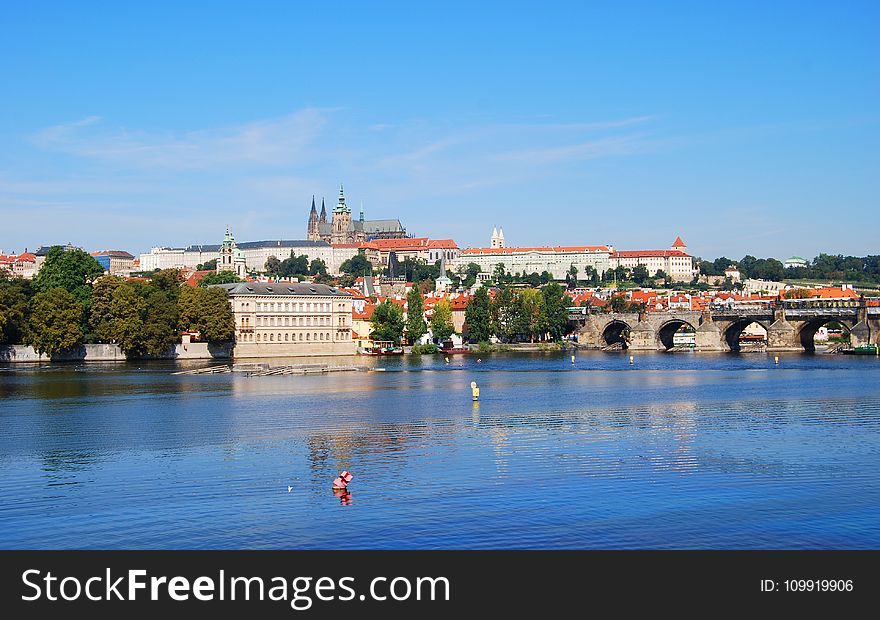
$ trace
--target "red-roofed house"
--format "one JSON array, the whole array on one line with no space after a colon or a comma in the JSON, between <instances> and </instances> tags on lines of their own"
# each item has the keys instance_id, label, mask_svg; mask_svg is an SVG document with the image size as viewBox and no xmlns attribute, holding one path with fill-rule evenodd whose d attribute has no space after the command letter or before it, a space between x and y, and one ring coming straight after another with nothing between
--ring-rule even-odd
<instances>
[{"instance_id":1,"label":"red-roofed house","mask_svg":"<svg viewBox=\"0 0 880 620\"><path fill-rule=\"evenodd\" d=\"M631 270L640 265L646 267L649 276L654 276L659 271L663 271L672 281L689 282L699 273L695 267L693 257L686 252L687 247L678 236L670 250L652 250L614 251L611 256L612 268L623 267Z\"/></svg>"}]
</instances>

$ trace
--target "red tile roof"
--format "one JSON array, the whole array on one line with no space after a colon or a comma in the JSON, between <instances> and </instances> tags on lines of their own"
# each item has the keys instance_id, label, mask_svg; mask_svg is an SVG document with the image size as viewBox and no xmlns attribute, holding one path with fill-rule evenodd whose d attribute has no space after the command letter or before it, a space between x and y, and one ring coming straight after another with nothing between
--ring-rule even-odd
<instances>
[{"instance_id":1,"label":"red tile roof","mask_svg":"<svg viewBox=\"0 0 880 620\"><path fill-rule=\"evenodd\" d=\"M689 257L691 256L679 250L633 250L631 251L616 251L612 253L612 258L637 258L660 257Z\"/></svg>"}]
</instances>

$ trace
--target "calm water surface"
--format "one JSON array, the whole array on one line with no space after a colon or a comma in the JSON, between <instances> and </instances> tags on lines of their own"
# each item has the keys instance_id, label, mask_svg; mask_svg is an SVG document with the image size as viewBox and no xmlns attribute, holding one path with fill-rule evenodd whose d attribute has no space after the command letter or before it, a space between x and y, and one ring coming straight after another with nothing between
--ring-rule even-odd
<instances>
[{"instance_id":1,"label":"calm water surface","mask_svg":"<svg viewBox=\"0 0 880 620\"><path fill-rule=\"evenodd\" d=\"M336 359L330 363L372 365L386 370L310 376L247 377L243 375L175 376L173 365L0 366L0 548L880 548L880 360L874 357L784 355L778 368L766 355L638 354L632 367L626 355L580 353L575 364L563 354L495 355L478 364L475 357L395 359ZM347 506L331 493L330 481L344 467L356 474ZM481 387L480 404L471 403L469 383L475 379Z\"/></svg>"}]
</instances>

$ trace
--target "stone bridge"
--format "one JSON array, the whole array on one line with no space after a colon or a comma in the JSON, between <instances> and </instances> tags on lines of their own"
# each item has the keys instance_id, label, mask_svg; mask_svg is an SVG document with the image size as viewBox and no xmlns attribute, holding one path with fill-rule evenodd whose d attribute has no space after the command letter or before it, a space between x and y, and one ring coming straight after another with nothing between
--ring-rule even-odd
<instances>
[{"instance_id":1,"label":"stone bridge","mask_svg":"<svg viewBox=\"0 0 880 620\"><path fill-rule=\"evenodd\" d=\"M868 307L860 301L810 304L795 300L764 308L736 308L705 311L675 311L652 313L593 313L580 308L570 308L569 323L581 346L599 349L615 345L634 350L649 350L666 351L672 349L674 334L684 326L695 330L695 350L700 351L738 351L740 334L750 323L759 323L768 333L767 351L814 351L813 337L821 326L833 321L839 322L849 332L852 345L880 344L880 307Z\"/></svg>"}]
</instances>

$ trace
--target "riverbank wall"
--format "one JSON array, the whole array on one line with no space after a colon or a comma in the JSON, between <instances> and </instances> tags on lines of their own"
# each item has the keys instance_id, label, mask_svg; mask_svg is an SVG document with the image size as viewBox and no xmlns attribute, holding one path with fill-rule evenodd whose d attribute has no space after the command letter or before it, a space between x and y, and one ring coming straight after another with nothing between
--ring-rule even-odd
<instances>
[{"instance_id":1,"label":"riverbank wall","mask_svg":"<svg viewBox=\"0 0 880 620\"><path fill-rule=\"evenodd\" d=\"M72 350L52 355L40 355L31 346L19 345L0 346L0 362L21 363L60 362L123 362L128 360L117 344L84 344ZM232 355L232 344L189 343L176 345L162 356L150 356L136 359L182 360L221 359L230 359Z\"/></svg>"}]
</instances>

